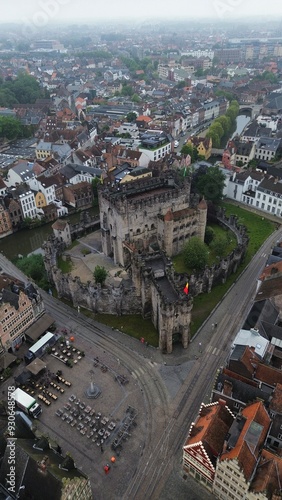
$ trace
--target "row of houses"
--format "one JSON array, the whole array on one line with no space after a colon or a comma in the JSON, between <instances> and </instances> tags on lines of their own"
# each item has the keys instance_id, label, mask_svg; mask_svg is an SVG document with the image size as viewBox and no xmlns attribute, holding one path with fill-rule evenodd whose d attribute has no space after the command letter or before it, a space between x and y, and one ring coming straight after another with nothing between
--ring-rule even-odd
<instances>
[{"instance_id":1,"label":"row of houses","mask_svg":"<svg viewBox=\"0 0 282 500\"><path fill-rule=\"evenodd\" d=\"M240 500L244 498L250 500L281 499L282 485L282 357L282 327L280 316L282 273L281 247L277 246L279 257L271 255L268 261L269 265L265 269L259 279L257 295L243 326L232 343L231 351L226 364L217 371L209 404L202 404L195 420L191 425L183 449L183 470L199 482L217 498L224 500Z\"/></svg>"},{"instance_id":2,"label":"row of houses","mask_svg":"<svg viewBox=\"0 0 282 500\"><path fill-rule=\"evenodd\" d=\"M282 171L279 169L272 169L269 174L263 172L253 171L245 171L237 173L233 173L230 177L227 177L224 193L229 198L276 216L281 217L282 209ZM275 173L278 175L273 175Z\"/></svg>"}]
</instances>

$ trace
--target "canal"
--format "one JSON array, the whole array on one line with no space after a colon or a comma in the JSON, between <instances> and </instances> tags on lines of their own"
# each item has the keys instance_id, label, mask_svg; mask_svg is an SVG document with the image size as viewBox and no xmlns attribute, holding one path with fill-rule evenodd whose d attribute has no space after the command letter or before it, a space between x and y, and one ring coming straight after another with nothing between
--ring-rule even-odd
<instances>
[{"instance_id":1,"label":"canal","mask_svg":"<svg viewBox=\"0 0 282 500\"><path fill-rule=\"evenodd\" d=\"M236 118L236 129L231 137L232 138L236 136L236 135L240 135L246 126L251 120L251 118L250 114L239 114Z\"/></svg>"},{"instance_id":2,"label":"canal","mask_svg":"<svg viewBox=\"0 0 282 500\"><path fill-rule=\"evenodd\" d=\"M40 249L44 241L47 241L48 236L52 234L52 226L53 222L44 225L33 229L24 229L4 238L0 239L0 250L5 256L11 260L15 258L20 254L25 256ZM79 222L80 218L80 213L75 213L65 218L72 224ZM87 211L92 215L98 215L98 207L93 207Z\"/></svg>"}]
</instances>

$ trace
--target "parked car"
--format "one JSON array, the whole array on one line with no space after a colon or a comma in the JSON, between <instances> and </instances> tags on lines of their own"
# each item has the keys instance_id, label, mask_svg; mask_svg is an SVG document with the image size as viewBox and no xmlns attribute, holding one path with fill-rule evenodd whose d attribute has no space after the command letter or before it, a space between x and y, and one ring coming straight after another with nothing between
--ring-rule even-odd
<instances>
[{"instance_id":1,"label":"parked car","mask_svg":"<svg viewBox=\"0 0 282 500\"><path fill-rule=\"evenodd\" d=\"M180 141L176 140L174 142L174 146L176 149L179 145L179 142Z\"/></svg>"}]
</instances>

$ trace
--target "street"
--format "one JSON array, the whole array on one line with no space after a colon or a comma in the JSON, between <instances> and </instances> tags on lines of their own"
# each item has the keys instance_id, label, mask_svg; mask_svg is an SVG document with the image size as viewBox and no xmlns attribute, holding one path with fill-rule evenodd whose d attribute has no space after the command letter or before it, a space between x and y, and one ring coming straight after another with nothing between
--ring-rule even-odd
<instances>
[{"instance_id":1,"label":"street","mask_svg":"<svg viewBox=\"0 0 282 500\"><path fill-rule=\"evenodd\" d=\"M158 349L146 348L139 342L90 319L46 293L42 292L46 309L54 318L58 324L66 326L74 332L75 336L103 349L105 353L114 354L120 364L133 373L138 367L142 367L142 376L136 380L144 398L146 419L144 445L139 457L136 457L136 467L121 496L117 496L114 490L109 498L129 500L159 499L168 500L179 497L176 493L174 497L166 493L166 483L172 475L176 483L174 491L189 493L189 484L175 474L175 469L181 469L182 448L191 423L195 418L203 400L207 403L217 369L225 363L233 339L240 328L251 306L256 290L256 279L263 268L271 248L282 235L281 227L267 239L251 262L199 330L187 350L176 349L174 353L169 355L162 354ZM25 277L0 253L0 265L4 271L21 279ZM171 382L168 375L177 368L183 380L174 383L174 393L171 389ZM203 499L203 495L193 491L193 499Z\"/></svg>"}]
</instances>

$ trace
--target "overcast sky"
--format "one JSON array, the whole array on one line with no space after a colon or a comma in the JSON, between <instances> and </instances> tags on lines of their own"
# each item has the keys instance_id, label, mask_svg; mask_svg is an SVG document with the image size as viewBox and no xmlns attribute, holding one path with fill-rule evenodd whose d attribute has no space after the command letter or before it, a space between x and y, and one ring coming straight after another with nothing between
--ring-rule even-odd
<instances>
[{"instance_id":1,"label":"overcast sky","mask_svg":"<svg viewBox=\"0 0 282 500\"><path fill-rule=\"evenodd\" d=\"M29 22L39 25L45 25L50 21L94 21L98 19L131 18L142 20L173 18L211 18L215 20L220 20L244 17L261 16L274 16L282 19L282 0L276 0L189 0L82 0L9 0L0 0L0 22L13 21Z\"/></svg>"}]
</instances>

